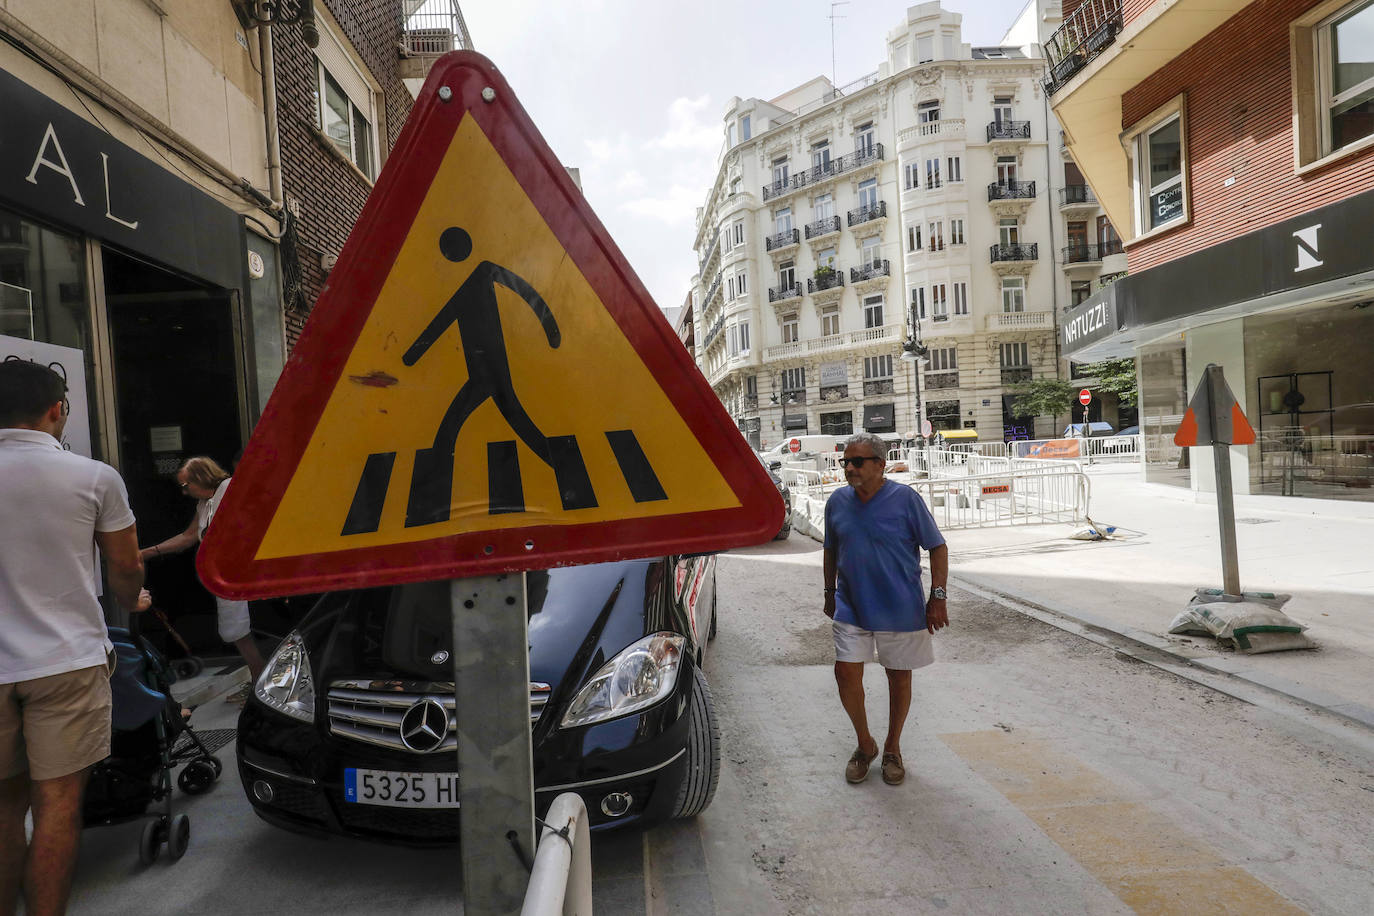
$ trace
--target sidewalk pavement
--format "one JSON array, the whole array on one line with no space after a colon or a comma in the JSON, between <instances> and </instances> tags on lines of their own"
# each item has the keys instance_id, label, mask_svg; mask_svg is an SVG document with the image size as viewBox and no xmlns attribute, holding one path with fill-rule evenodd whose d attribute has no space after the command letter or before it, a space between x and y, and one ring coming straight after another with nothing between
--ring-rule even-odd
<instances>
[{"instance_id":1,"label":"sidewalk pavement","mask_svg":"<svg viewBox=\"0 0 1374 916\"><path fill-rule=\"evenodd\" d=\"M1090 515L1097 524L1118 526L1118 537L1108 541L1076 541L1067 536L1086 525L1043 525L946 531L954 578L1166 652L1183 662L1211 672L1225 673L1374 728L1374 514L1359 506L1324 504L1314 500L1239 499L1235 514L1241 589L1293 594L1283 611L1306 626L1318 649L1251 655L1221 649L1213 638L1168 636L1167 627L1200 587L1221 588L1222 577L1217 510L1213 495L1143 481L1137 468L1118 466L1087 468L1091 481Z\"/></svg>"},{"instance_id":2,"label":"sidewalk pavement","mask_svg":"<svg viewBox=\"0 0 1374 916\"><path fill-rule=\"evenodd\" d=\"M249 682L248 670L238 656L226 658L205 658L203 671L194 677L179 679L173 684L171 692L174 698L184 706L194 708L222 697L240 685Z\"/></svg>"}]
</instances>

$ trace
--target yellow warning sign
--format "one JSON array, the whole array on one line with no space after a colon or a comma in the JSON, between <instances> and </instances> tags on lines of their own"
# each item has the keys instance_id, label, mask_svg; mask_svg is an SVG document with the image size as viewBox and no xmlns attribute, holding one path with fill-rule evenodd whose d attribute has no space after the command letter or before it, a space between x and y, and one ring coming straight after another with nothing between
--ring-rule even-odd
<instances>
[{"instance_id":1,"label":"yellow warning sign","mask_svg":"<svg viewBox=\"0 0 1374 916\"><path fill-rule=\"evenodd\" d=\"M533 204L473 117L463 118L257 551L262 559L427 540L458 532L570 524L708 511L740 505L734 492Z\"/></svg>"}]
</instances>

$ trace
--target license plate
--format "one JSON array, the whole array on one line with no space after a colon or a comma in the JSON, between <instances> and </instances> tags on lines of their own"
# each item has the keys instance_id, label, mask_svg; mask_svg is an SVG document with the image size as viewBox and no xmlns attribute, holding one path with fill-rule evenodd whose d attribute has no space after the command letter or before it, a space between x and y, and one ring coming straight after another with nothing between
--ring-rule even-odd
<instances>
[{"instance_id":1,"label":"license plate","mask_svg":"<svg viewBox=\"0 0 1374 916\"><path fill-rule=\"evenodd\" d=\"M457 808L459 804L458 774L439 772L402 772L352 768L345 768L344 797L346 802L367 805L412 808Z\"/></svg>"}]
</instances>

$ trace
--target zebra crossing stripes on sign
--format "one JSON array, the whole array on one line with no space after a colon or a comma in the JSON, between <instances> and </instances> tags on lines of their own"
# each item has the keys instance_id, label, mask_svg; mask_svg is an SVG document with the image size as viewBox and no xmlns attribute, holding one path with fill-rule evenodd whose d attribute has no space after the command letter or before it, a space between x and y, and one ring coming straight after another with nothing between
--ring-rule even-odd
<instances>
[{"instance_id":1,"label":"zebra crossing stripes on sign","mask_svg":"<svg viewBox=\"0 0 1374 916\"><path fill-rule=\"evenodd\" d=\"M491 63L473 52L456 52L437 62L249 443L198 561L206 583L220 595L251 597L485 574L669 553L694 553L765 541L781 524L782 504L769 477L651 299Z\"/></svg>"}]
</instances>

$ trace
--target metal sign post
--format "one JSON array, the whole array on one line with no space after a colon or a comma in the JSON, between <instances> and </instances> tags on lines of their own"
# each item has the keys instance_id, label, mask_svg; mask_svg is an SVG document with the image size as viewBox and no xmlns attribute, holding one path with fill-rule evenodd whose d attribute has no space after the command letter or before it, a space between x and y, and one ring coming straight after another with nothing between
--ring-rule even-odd
<instances>
[{"instance_id":1,"label":"metal sign post","mask_svg":"<svg viewBox=\"0 0 1374 916\"><path fill-rule=\"evenodd\" d=\"M472 916L504 916L521 911L535 848L531 733L529 715L529 672L528 617L524 572L450 581L460 813L460 843L464 893L464 912Z\"/></svg>"}]
</instances>

